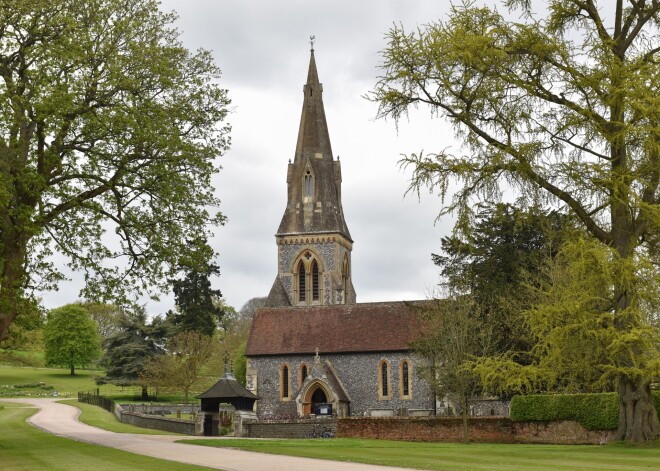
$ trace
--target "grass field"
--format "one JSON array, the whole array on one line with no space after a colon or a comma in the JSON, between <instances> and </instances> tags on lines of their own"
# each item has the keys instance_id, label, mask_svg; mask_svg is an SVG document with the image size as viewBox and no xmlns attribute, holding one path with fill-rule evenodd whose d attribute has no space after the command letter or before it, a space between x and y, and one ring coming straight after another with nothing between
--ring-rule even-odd
<instances>
[{"instance_id":1,"label":"grass field","mask_svg":"<svg viewBox=\"0 0 660 471\"><path fill-rule=\"evenodd\" d=\"M119 422L114 414L96 406L77 402L76 400L61 401L66 404L71 405L80 409L82 414L79 417L79 421L86 424L106 430L119 433L145 434L154 435L181 435L174 433L151 429L143 428Z\"/></svg>"},{"instance_id":2,"label":"grass field","mask_svg":"<svg viewBox=\"0 0 660 471\"><path fill-rule=\"evenodd\" d=\"M78 391L89 391L98 389L100 394L106 396L123 403L140 403L140 387L121 387L107 384L100 386L96 385L95 378L104 374L102 370L89 370L77 369L75 375L71 376L68 369L28 367L19 367L0 364L0 397L52 397L57 390L58 397L77 397ZM159 395L156 400L160 402L175 403L182 402L182 395ZM29 388L24 385L35 385Z\"/></svg>"},{"instance_id":3,"label":"grass field","mask_svg":"<svg viewBox=\"0 0 660 471\"><path fill-rule=\"evenodd\" d=\"M128 470L163 471L182 471L205 470L210 468L182 464L148 457L118 450L79 442L55 436L39 430L27 424L26 420L36 409L12 403L0 403L0 469L16 471L30 471L43 470L54 471L85 470L105 471Z\"/></svg>"},{"instance_id":4,"label":"grass field","mask_svg":"<svg viewBox=\"0 0 660 471\"><path fill-rule=\"evenodd\" d=\"M76 396L78 391L84 391L96 388L94 378L103 372L96 370L77 370L76 375L71 376L68 369L20 367L0 365L0 396L6 397L35 396L52 396L55 391L61 396ZM44 386L24 387L15 387L19 385L37 384L42 382Z\"/></svg>"},{"instance_id":5,"label":"grass field","mask_svg":"<svg viewBox=\"0 0 660 471\"><path fill-rule=\"evenodd\" d=\"M516 445L498 444L462 444L407 442L376 440L337 439L293 440L184 440L180 442L209 446L237 448L243 450L306 457L433 470L480 471L563 471L592 470L596 471L613 470L629 471L660 469L660 441L642 446L634 446L619 444L603 446Z\"/></svg>"}]
</instances>

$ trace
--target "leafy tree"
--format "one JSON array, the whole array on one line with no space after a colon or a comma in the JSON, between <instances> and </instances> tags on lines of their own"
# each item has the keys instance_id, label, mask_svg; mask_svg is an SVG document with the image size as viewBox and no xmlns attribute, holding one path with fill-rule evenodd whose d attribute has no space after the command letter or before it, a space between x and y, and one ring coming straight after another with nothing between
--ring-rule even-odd
<instances>
[{"instance_id":1,"label":"leafy tree","mask_svg":"<svg viewBox=\"0 0 660 471\"><path fill-rule=\"evenodd\" d=\"M92 320L94 320L98 327L98 332L103 342L104 342L119 331L120 327L120 323L123 313L120 307L113 304L90 302L89 301L79 303L79 305L87 310Z\"/></svg>"},{"instance_id":2,"label":"leafy tree","mask_svg":"<svg viewBox=\"0 0 660 471\"><path fill-rule=\"evenodd\" d=\"M207 264L204 270L189 269L182 280L173 280L172 285L178 312L170 315L172 322L180 332L196 331L208 336L212 336L221 320L224 314L223 305L220 301L222 295L219 289L211 289L210 276L219 275L219 267L214 264Z\"/></svg>"},{"instance_id":3,"label":"leafy tree","mask_svg":"<svg viewBox=\"0 0 660 471\"><path fill-rule=\"evenodd\" d=\"M142 307L133 313L122 313L119 319L117 331L106 340L104 353L100 363L106 370L106 375L96 381L100 384L109 383L122 386L126 385L141 384L139 378L146 365L148 360L163 352L167 337L172 329L161 317L156 317L149 323L145 311ZM148 392L147 387L142 387L142 400L148 400Z\"/></svg>"},{"instance_id":4,"label":"leafy tree","mask_svg":"<svg viewBox=\"0 0 660 471\"><path fill-rule=\"evenodd\" d=\"M246 382L247 364L246 349L247 345L247 338L240 343L240 344L234 351L232 357L233 364L234 368L234 376L241 384L245 386Z\"/></svg>"},{"instance_id":5,"label":"leafy tree","mask_svg":"<svg viewBox=\"0 0 660 471\"><path fill-rule=\"evenodd\" d=\"M70 375L75 375L75 366L83 367L98 359L101 355L100 339L97 333L97 327L94 321L90 319L88 312L80 306L71 304L49 311L44 331L45 360L47 366L62 366L70 368Z\"/></svg>"},{"instance_id":6,"label":"leafy tree","mask_svg":"<svg viewBox=\"0 0 660 471\"><path fill-rule=\"evenodd\" d=\"M641 353L647 354L650 364L660 368L660 326L649 318L657 312L660 287L655 267L638 265L637 275L643 279L630 280L628 263L615 256L612 248L604 246L593 239L578 239L567 242L554 259L547 262L543 284L536 290L536 298L525 315L525 320L536 340L527 365L521 365L508 354L478 362L475 369L488 387L526 393L551 390L571 393L580 392L597 392L611 388L611 375L616 372L610 358L627 357L632 364ZM616 283L632 283L640 285L635 289L642 297L654 301L651 305L644 306L643 310L650 320L640 325L633 334L636 341L621 337L615 323L617 314L613 309L612 287ZM634 344L635 350L628 350Z\"/></svg>"},{"instance_id":7,"label":"leafy tree","mask_svg":"<svg viewBox=\"0 0 660 471\"><path fill-rule=\"evenodd\" d=\"M222 223L223 215L207 211L219 204L211 186L211 176L220 169L215 160L227 149L229 127L221 124L227 114L228 94L216 84L220 73L207 50L192 53L183 47L172 24L176 15L159 12L157 0L5 0L0 12L0 340L8 338L10 324L29 305L31 289L53 289L62 277L49 257L54 253L67 257L70 269L86 271L86 285L82 292L87 299L119 299L165 289L175 267L201 265L212 256L208 246L184 243L211 230L207 226Z\"/></svg>"},{"instance_id":8,"label":"leafy tree","mask_svg":"<svg viewBox=\"0 0 660 471\"><path fill-rule=\"evenodd\" d=\"M248 324L252 322L253 317L257 310L265 306L266 305L267 297L255 297L248 300L239 310L239 318L247 322Z\"/></svg>"},{"instance_id":9,"label":"leafy tree","mask_svg":"<svg viewBox=\"0 0 660 471\"><path fill-rule=\"evenodd\" d=\"M208 382L205 373L205 368L213 350L213 339L199 332L191 331L183 331L168 340L165 352L152 358L147 362L139 380L145 385L151 385L160 389L184 392L184 402L188 402L190 391L195 387Z\"/></svg>"},{"instance_id":10,"label":"leafy tree","mask_svg":"<svg viewBox=\"0 0 660 471\"><path fill-rule=\"evenodd\" d=\"M236 379L245 385L246 365L247 360L245 356L245 351L253 313L244 312L245 305L238 311L223 302L219 303L225 313L222 319L220 327L215 336L216 340L213 344L213 353L207 365L207 369L212 375L217 376L219 372L224 371L224 360L228 355L234 367L234 371ZM254 299L266 299L264 298L255 298L247 303L251 305Z\"/></svg>"},{"instance_id":11,"label":"leafy tree","mask_svg":"<svg viewBox=\"0 0 660 471\"><path fill-rule=\"evenodd\" d=\"M557 212L547 213L537 209L525 211L508 204L485 204L475 216L469 236L455 234L441 239L442 255L433 254L433 262L440 267L445 286L451 292L467 295L479 306L480 321L492 329L493 350L498 352L515 351L524 362L524 355L531 347L531 339L522 314L523 310L529 307L530 298L528 284L539 284L542 269L547 259L555 256L564 237L564 232L568 230L566 217Z\"/></svg>"},{"instance_id":12,"label":"leafy tree","mask_svg":"<svg viewBox=\"0 0 660 471\"><path fill-rule=\"evenodd\" d=\"M476 357L482 357L492 353L492 325L481 322L478 304L468 296L451 296L446 299L432 301L430 308L426 308L422 313L426 334L413 345L415 351L427 360L419 369L421 376L431 385L437 396L447 398L452 402L460 406L463 423L463 440L469 441L468 422L469 400L481 391L479 377L470 366L470 362Z\"/></svg>"},{"instance_id":13,"label":"leafy tree","mask_svg":"<svg viewBox=\"0 0 660 471\"><path fill-rule=\"evenodd\" d=\"M42 329L44 324L44 316L36 302L23 304L24 311L20 317L10 327L10 334L7 339L0 341L1 361L14 364L31 364L36 363L34 359L20 355L15 354L17 350L26 350L32 353L42 351L43 347Z\"/></svg>"},{"instance_id":14,"label":"leafy tree","mask_svg":"<svg viewBox=\"0 0 660 471\"><path fill-rule=\"evenodd\" d=\"M605 17L596 0L552 0L547 3L548 15L541 19L534 18L530 0L504 0L504 6L522 11L523 20L511 23L493 8L478 8L469 3L454 7L446 21L431 23L409 34L400 26L389 31L389 44L384 53L383 75L371 95L379 104L379 116L400 119L411 106L426 105L451 123L465 146L463 154L446 149L435 154L410 154L403 162L413 167L412 190L436 189L443 198L442 214L457 211L457 231L469 228L470 209L476 199L499 199L503 185L518 191L520 204L545 203L564 206L601 245L614 249L610 260L628 268L623 280L636 280L637 259L648 254L657 262L660 220L660 140L657 99L660 76L657 26L660 21L660 3L656 0L617 0ZM612 279L611 308L620 352L610 362L620 400L619 438L640 442L660 437L660 426L650 393L650 384L657 379L657 352L639 348L645 323L641 285ZM449 186L453 180L463 185L447 200ZM634 352L633 358L622 352Z\"/></svg>"}]
</instances>

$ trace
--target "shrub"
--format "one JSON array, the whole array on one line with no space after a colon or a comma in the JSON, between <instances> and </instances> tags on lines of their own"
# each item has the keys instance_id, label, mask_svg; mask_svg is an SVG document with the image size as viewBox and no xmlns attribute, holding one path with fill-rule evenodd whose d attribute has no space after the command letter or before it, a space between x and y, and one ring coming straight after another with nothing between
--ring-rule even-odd
<instances>
[{"instance_id":1,"label":"shrub","mask_svg":"<svg viewBox=\"0 0 660 471\"><path fill-rule=\"evenodd\" d=\"M536 395L514 396L511 402L511 419L515 421L540 421L563 420L575 420L589 430L609 430L616 429L618 424L618 398L616 393L599 393L595 394ZM656 409L660 412L660 391L653 391L653 398Z\"/></svg>"}]
</instances>

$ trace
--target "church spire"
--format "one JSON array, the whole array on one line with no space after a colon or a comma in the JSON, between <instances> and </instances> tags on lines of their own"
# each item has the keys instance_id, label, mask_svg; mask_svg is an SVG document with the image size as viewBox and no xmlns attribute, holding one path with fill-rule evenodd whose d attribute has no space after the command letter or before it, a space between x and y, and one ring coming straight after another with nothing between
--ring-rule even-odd
<instances>
[{"instance_id":1,"label":"church spire","mask_svg":"<svg viewBox=\"0 0 660 471\"><path fill-rule=\"evenodd\" d=\"M340 233L350 241L350 235L345 221L341 204L341 173L339 161L334 161L332 152L322 96L323 90L317 71L314 49L312 43L306 84L302 87L304 95L297 143L293 163L289 164L287 181L288 187L288 203L278 231L278 235L290 234Z\"/></svg>"},{"instance_id":2,"label":"church spire","mask_svg":"<svg viewBox=\"0 0 660 471\"><path fill-rule=\"evenodd\" d=\"M303 88L304 97L297 143L294 161L298 161L302 159L306 156L312 156L319 159L317 153L321 155L321 159L325 160L332 159L332 152L322 96L323 91L323 87L319 80L316 64L313 46L310 52L310 59L307 77L307 81Z\"/></svg>"},{"instance_id":3,"label":"church spire","mask_svg":"<svg viewBox=\"0 0 660 471\"><path fill-rule=\"evenodd\" d=\"M353 243L344 218L341 200L341 169L339 160L333 158L322 96L323 88L318 75L312 38L312 45L306 82L303 88L303 102L298 135L293 162L289 161L287 176L288 199L286 208L276 235L278 246L278 275L268 297L267 306L290 305L317 305L355 303L355 293L351 280L350 258Z\"/></svg>"}]
</instances>

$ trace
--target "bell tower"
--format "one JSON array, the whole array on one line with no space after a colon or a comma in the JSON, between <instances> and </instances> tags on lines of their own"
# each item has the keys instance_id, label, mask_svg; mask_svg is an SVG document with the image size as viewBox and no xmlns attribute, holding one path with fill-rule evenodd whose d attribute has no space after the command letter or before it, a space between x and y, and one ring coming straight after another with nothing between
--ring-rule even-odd
<instances>
[{"instance_id":1,"label":"bell tower","mask_svg":"<svg viewBox=\"0 0 660 471\"><path fill-rule=\"evenodd\" d=\"M297 142L293 162L289 161L287 175L288 201L279 228L275 236L278 249L278 273L268 297L267 306L311 306L356 303L356 297L351 278L351 254L353 242L345 221L341 201L341 168L339 160L333 158L322 98L323 88L318 77L313 46L312 46L306 84L303 88L303 104Z\"/></svg>"}]
</instances>

